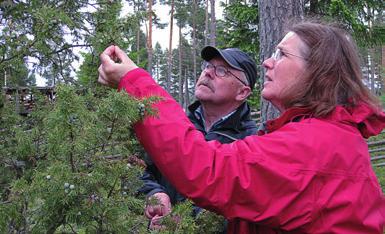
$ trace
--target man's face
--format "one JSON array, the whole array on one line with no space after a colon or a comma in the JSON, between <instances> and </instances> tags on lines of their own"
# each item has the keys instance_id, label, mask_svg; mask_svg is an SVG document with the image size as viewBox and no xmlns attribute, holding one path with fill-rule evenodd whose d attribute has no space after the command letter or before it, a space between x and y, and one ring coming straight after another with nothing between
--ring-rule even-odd
<instances>
[{"instance_id":1,"label":"man's face","mask_svg":"<svg viewBox=\"0 0 385 234\"><path fill-rule=\"evenodd\" d=\"M225 103L231 102L235 102L237 100L235 98L239 91L244 85L238 80L229 73L222 77L217 76L215 73L215 68L203 70L196 84L195 91L195 95L197 99L203 103L210 103L218 105ZM209 61L212 65L217 66L221 65L227 68L232 73L236 76L245 79L243 73L230 67L221 57L215 57Z\"/></svg>"}]
</instances>

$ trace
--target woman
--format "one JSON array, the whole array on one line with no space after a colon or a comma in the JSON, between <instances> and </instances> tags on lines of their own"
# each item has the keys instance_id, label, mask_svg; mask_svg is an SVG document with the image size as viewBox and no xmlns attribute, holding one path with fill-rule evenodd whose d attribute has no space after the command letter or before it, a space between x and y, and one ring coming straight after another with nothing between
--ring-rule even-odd
<instances>
[{"instance_id":1,"label":"woman","mask_svg":"<svg viewBox=\"0 0 385 234\"><path fill-rule=\"evenodd\" d=\"M282 113L280 117L266 124L266 135L248 137L230 144L221 144L216 141L206 142L201 134L190 123L177 103L151 79L148 73L138 68L119 48L112 46L102 52L99 81L103 84L113 86L119 84L119 88L138 98L154 95L162 96L164 100L153 106L159 110L159 117L146 119L135 127L137 135L159 169L181 193L190 198L198 205L223 215L229 220L228 233L382 233L385 224L385 199L370 164L370 159L365 138L379 133L385 126L385 116L376 100L363 84L357 53L350 37L342 31L334 27L313 23L299 23L291 28L270 58L263 62L266 72L262 96L274 104ZM120 59L121 63L112 62L115 56Z\"/></svg>"}]
</instances>

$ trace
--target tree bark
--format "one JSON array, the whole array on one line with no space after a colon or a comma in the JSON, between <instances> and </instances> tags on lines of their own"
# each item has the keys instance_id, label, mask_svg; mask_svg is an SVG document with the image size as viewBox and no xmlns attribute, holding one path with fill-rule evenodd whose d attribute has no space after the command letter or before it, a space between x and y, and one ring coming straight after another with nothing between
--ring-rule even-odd
<instances>
[{"instance_id":1,"label":"tree bark","mask_svg":"<svg viewBox=\"0 0 385 234\"><path fill-rule=\"evenodd\" d=\"M152 60L153 56L152 39L152 14L153 16L152 8L152 4L153 4L152 0L148 0L148 28L147 43L148 61L148 71L152 76Z\"/></svg>"},{"instance_id":2,"label":"tree bark","mask_svg":"<svg viewBox=\"0 0 385 234\"><path fill-rule=\"evenodd\" d=\"M206 0L205 18L205 29L204 40L204 44L205 46L208 45L208 39L209 33L208 24L209 18L208 14L209 4L208 5L209 0Z\"/></svg>"},{"instance_id":3,"label":"tree bark","mask_svg":"<svg viewBox=\"0 0 385 234\"><path fill-rule=\"evenodd\" d=\"M140 50L140 34L141 30L140 28L141 24L141 20L138 20L137 32L136 39L136 43L137 43L136 45L137 59L136 63L139 64L140 64L140 58L139 54ZM139 4L135 5L137 6L137 10L139 13L140 8Z\"/></svg>"},{"instance_id":4,"label":"tree bark","mask_svg":"<svg viewBox=\"0 0 385 234\"><path fill-rule=\"evenodd\" d=\"M178 100L181 106L183 106L183 86L184 84L182 70L182 65L183 61L182 58L183 58L182 54L183 46L182 37L182 33L181 26L179 26L179 52L178 56L179 56L178 77L178 82L179 85L178 90Z\"/></svg>"},{"instance_id":5,"label":"tree bark","mask_svg":"<svg viewBox=\"0 0 385 234\"><path fill-rule=\"evenodd\" d=\"M197 48L196 29L197 31L196 21L197 5L196 0L193 0L193 27L192 31L193 43L192 51L193 63L193 83L195 88L197 73L197 58L196 60L197 54Z\"/></svg>"},{"instance_id":6,"label":"tree bark","mask_svg":"<svg viewBox=\"0 0 385 234\"><path fill-rule=\"evenodd\" d=\"M170 91L170 83L172 75L172 62L173 64L172 57L172 48L173 30L174 11L174 0L171 1L170 21L170 25L169 42L169 50L167 64L167 70L166 85L166 89L169 93Z\"/></svg>"},{"instance_id":7,"label":"tree bark","mask_svg":"<svg viewBox=\"0 0 385 234\"><path fill-rule=\"evenodd\" d=\"M211 12L210 29L210 44L211 46L215 46L216 44L216 26L215 9L215 0L210 0L211 7Z\"/></svg>"},{"instance_id":8,"label":"tree bark","mask_svg":"<svg viewBox=\"0 0 385 234\"><path fill-rule=\"evenodd\" d=\"M303 19L304 0L288 0L284 1L278 0L260 0L258 1L260 19L259 26L259 33L260 51L259 55L260 59L260 64L266 59L270 57L276 46L282 38L284 34L284 24L290 20L295 19ZM280 113L276 108L271 105L271 103L261 98L261 118L262 122L278 117ZM262 66L260 68L260 87L263 87L264 79L264 70Z\"/></svg>"},{"instance_id":9,"label":"tree bark","mask_svg":"<svg viewBox=\"0 0 385 234\"><path fill-rule=\"evenodd\" d=\"M310 10L309 10L311 15L313 15L317 14L318 2L318 0L310 0Z\"/></svg>"},{"instance_id":10,"label":"tree bark","mask_svg":"<svg viewBox=\"0 0 385 234\"><path fill-rule=\"evenodd\" d=\"M381 49L380 47L381 60L379 64L380 64L379 71L380 75L380 79L382 83L382 86L380 92L384 92L385 84L384 86L385 82L385 74L384 76L385 72L385 44L384 47L383 45Z\"/></svg>"},{"instance_id":11,"label":"tree bark","mask_svg":"<svg viewBox=\"0 0 385 234\"><path fill-rule=\"evenodd\" d=\"M189 84L188 79L188 70L190 69L186 68L185 71L185 77L184 75L185 79L184 77L185 81L185 100L184 98L185 102L185 110L187 110L187 109L190 104L190 98L189 91L188 82Z\"/></svg>"},{"instance_id":12,"label":"tree bark","mask_svg":"<svg viewBox=\"0 0 385 234\"><path fill-rule=\"evenodd\" d=\"M368 73L368 74L370 78L370 89L373 94L377 93L376 92L375 81L375 61L374 56L375 58L375 53L374 48L370 48L368 49L369 55L369 64L368 68L371 70Z\"/></svg>"}]
</instances>

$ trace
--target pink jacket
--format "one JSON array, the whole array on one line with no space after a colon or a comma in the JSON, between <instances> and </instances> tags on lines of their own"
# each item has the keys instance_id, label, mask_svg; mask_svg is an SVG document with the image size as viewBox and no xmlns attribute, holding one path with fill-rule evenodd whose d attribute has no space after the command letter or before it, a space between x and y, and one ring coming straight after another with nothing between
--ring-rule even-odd
<instances>
[{"instance_id":1,"label":"pink jacket","mask_svg":"<svg viewBox=\"0 0 385 234\"><path fill-rule=\"evenodd\" d=\"M363 137L368 137L379 133L385 126L385 115L374 111L364 104L351 110L338 106L328 119L307 118L301 109L290 109L276 120L269 123L268 127L272 132L262 136L251 136L226 145L215 141L206 142L202 134L194 128L179 105L161 88L154 82L147 72L141 69L135 69L125 75L118 87L139 98L155 95L163 97L162 101L153 106L159 110L159 117L149 117L135 126L137 136L160 170L176 188L180 192L200 206L223 215L229 220L228 233L364 233L382 234L385 223L385 199L371 166L367 145Z\"/></svg>"}]
</instances>

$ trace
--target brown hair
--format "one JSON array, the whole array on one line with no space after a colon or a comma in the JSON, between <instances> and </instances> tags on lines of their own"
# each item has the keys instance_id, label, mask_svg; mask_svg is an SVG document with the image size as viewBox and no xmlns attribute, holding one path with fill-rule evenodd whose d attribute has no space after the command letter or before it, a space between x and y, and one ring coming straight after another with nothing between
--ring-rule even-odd
<instances>
[{"instance_id":1,"label":"brown hair","mask_svg":"<svg viewBox=\"0 0 385 234\"><path fill-rule=\"evenodd\" d=\"M318 23L307 22L303 22L291 26L288 31L296 33L307 47L303 52L307 63L306 69L302 75L303 79L290 90L290 97L287 98L284 104L286 108L294 106L305 107L309 108L315 117L324 117L333 111L338 104L347 107L353 107L359 103L364 102L376 109L380 107L379 101L368 89L362 82L362 73L360 67L360 62L355 44L352 38L344 31L336 27Z\"/></svg>"}]
</instances>

